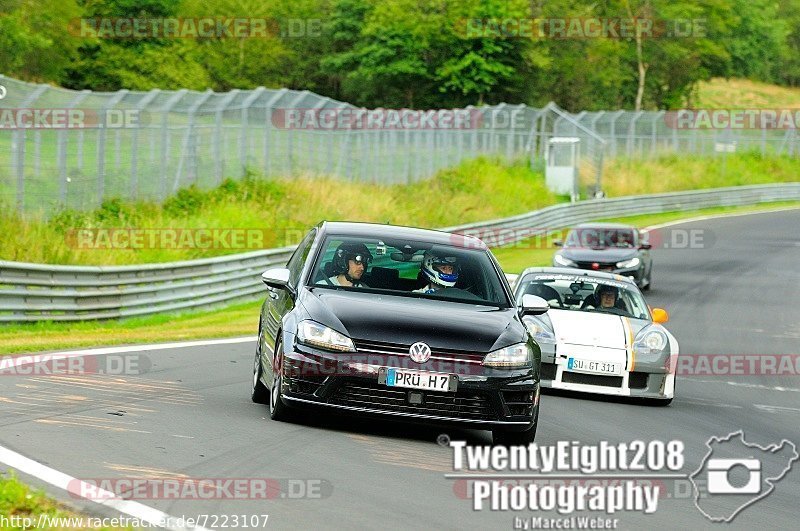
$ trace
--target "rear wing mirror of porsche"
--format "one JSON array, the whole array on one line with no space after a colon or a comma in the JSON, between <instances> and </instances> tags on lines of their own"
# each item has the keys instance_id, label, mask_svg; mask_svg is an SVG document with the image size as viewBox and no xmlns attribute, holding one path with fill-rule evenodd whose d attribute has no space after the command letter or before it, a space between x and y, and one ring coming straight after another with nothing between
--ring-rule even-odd
<instances>
[{"instance_id":1,"label":"rear wing mirror of porsche","mask_svg":"<svg viewBox=\"0 0 800 531\"><path fill-rule=\"evenodd\" d=\"M547 312L549 308L547 301L540 297L530 294L523 295L519 305L520 315L539 315Z\"/></svg>"},{"instance_id":2,"label":"rear wing mirror of porsche","mask_svg":"<svg viewBox=\"0 0 800 531\"><path fill-rule=\"evenodd\" d=\"M262 281L270 288L277 289L287 289L289 285L290 270L286 268L273 268L265 271L261 276Z\"/></svg>"}]
</instances>

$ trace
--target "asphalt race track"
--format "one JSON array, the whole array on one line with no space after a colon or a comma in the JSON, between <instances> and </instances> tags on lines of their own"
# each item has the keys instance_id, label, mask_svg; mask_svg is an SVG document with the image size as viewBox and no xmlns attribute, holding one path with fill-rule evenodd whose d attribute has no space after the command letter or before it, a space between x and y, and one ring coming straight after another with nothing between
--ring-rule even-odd
<instances>
[{"instance_id":1,"label":"asphalt race track","mask_svg":"<svg viewBox=\"0 0 800 531\"><path fill-rule=\"evenodd\" d=\"M296 424L269 421L266 407L251 403L249 395L254 344L248 343L141 352L153 363L150 371L139 376L21 375L0 377L0 444L76 478L160 477L165 478L264 478L313 481L293 485L315 485L322 494L294 500L287 491L271 500L138 500L173 516L269 514L268 529L376 528L427 529L512 529L514 518L561 517L556 513L474 511L461 482L443 477L452 471L452 450L435 443L440 434L478 444L491 443L489 432L420 427L315 414ZM667 326L681 343L681 355L732 354L798 354L800 350L800 210L703 220L662 229L663 241L673 242L675 231L701 230L704 248L654 249L653 291L645 294L651 306L667 308L671 318ZM537 444L554 444L561 440L589 443L680 439L685 445L685 474L691 474L706 456L708 439L742 429L748 442L766 445L787 439L800 446L800 377L796 375L707 375L679 375L676 400L667 408L583 396L543 395ZM735 529L795 529L799 517L800 461L768 496L740 512L730 526ZM656 514L616 513L621 528L712 528L726 524L713 524L695 507L691 496L675 485L672 497L660 500ZM48 493L95 514L97 505L76 499L57 489L47 487ZM25 480L44 487L40 481L24 475Z\"/></svg>"}]
</instances>

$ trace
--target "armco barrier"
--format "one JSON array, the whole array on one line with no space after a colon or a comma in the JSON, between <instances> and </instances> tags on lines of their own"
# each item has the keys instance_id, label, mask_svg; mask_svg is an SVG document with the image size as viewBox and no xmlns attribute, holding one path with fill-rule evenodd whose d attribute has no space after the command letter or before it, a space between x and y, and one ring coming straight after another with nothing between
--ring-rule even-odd
<instances>
[{"instance_id":1,"label":"armco barrier","mask_svg":"<svg viewBox=\"0 0 800 531\"><path fill-rule=\"evenodd\" d=\"M264 289L259 276L268 267L285 264L294 247L281 248L191 261L130 266L101 267L81 266L56 266L0 261L0 322L63 321L93 320L146 315L202 307L263 296ZM800 183L750 186L585 201L572 204L559 204L518 216L445 228L449 232L470 233L490 231L496 245L513 243L526 235L524 229L535 229L529 235L541 234L544 228L561 228L596 219L673 211L685 211L711 207L745 205L800 199Z\"/></svg>"}]
</instances>

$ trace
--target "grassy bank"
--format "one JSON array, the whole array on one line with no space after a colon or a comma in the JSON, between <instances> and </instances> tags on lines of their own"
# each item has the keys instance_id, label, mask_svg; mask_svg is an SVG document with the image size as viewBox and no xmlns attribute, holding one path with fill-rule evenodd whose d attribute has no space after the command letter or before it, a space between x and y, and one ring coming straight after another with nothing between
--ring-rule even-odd
<instances>
[{"instance_id":1,"label":"grassy bank","mask_svg":"<svg viewBox=\"0 0 800 531\"><path fill-rule=\"evenodd\" d=\"M708 81L699 83L692 100L692 107L720 109L729 108L769 108L773 109L786 108L800 108L800 88L786 87L744 79L731 79L715 78Z\"/></svg>"},{"instance_id":2,"label":"grassy bank","mask_svg":"<svg viewBox=\"0 0 800 531\"><path fill-rule=\"evenodd\" d=\"M101 530L120 529L108 527L95 526L98 519L94 517L83 516L67 509L46 496L44 492L32 488L16 479L14 475L4 477L0 475L0 514L7 518L10 525L0 527L0 529L32 529L38 527L46 529L94 529Z\"/></svg>"},{"instance_id":3,"label":"grassy bank","mask_svg":"<svg viewBox=\"0 0 800 531\"><path fill-rule=\"evenodd\" d=\"M113 265L185 260L256 249L243 247L200 249L196 248L80 249L77 240L70 238L71 230L88 228L187 229L204 228L235 229L252 229L259 231L258 248L269 248L296 243L309 228L322 220L368 221L417 226L440 227L518 214L558 202L559 198L546 190L543 175L532 170L525 164L508 165L487 159L478 159L441 172L430 180L407 185L362 184L338 180L304 178L273 180L253 177L238 181L229 180L214 190L184 189L162 204L108 201L100 209L89 212L64 211L49 217L20 217L8 208L0 210L0 233L12 236L0 238L0 258L8 260L53 264L80 264Z\"/></svg>"},{"instance_id":4,"label":"grassy bank","mask_svg":"<svg viewBox=\"0 0 800 531\"><path fill-rule=\"evenodd\" d=\"M687 190L787 182L795 182L800 180L800 163L796 157L783 156L765 157L757 152L745 152L703 156L687 156L683 154L663 155L653 159L636 159L618 158L607 161L603 175L603 189L609 197L657 193Z\"/></svg>"},{"instance_id":5,"label":"grassy bank","mask_svg":"<svg viewBox=\"0 0 800 531\"><path fill-rule=\"evenodd\" d=\"M210 338L255 335L261 301L255 301L209 312L147 317L118 321L74 323L44 323L4 326L0 327L0 355L108 345L148 343ZM507 273L520 273L525 267L550 265L554 247L538 247L530 242L522 242L509 247L494 249L494 253ZM800 207L800 203L780 203L762 206L717 208L687 212L674 212L625 218L616 218L611 221L632 223L641 227L703 215L760 211L789 206Z\"/></svg>"},{"instance_id":6,"label":"grassy bank","mask_svg":"<svg viewBox=\"0 0 800 531\"><path fill-rule=\"evenodd\" d=\"M304 178L268 180L254 176L240 181L229 180L216 189L204 190L193 188L182 190L162 204L109 201L97 210L86 212L62 211L47 217L21 217L11 208L0 209L0 233L11 236L0 238L0 259L50 264L117 265L184 260L279 246L296 243L309 227L323 220L368 221L426 227L441 227L520 214L565 200L546 191L543 174L524 163L513 164L482 158L442 171L430 180L407 185L362 184L337 180ZM606 162L602 186L609 197L752 184L798 181L797 160L789 157L765 157L751 152L729 154L725 157L668 155L646 160L617 158ZM226 247L217 244L205 249L191 245L201 240L193 239L188 244L144 246L136 249L111 247L110 240L96 240L96 235L83 243L75 236L80 229L129 229L157 232L161 229L242 229L255 232L258 238Z\"/></svg>"}]
</instances>

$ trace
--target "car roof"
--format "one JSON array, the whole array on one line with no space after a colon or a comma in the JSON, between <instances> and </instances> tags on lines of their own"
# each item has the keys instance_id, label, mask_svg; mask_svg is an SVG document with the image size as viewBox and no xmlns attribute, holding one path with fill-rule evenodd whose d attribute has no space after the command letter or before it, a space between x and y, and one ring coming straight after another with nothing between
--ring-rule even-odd
<instances>
[{"instance_id":1,"label":"car roof","mask_svg":"<svg viewBox=\"0 0 800 531\"><path fill-rule=\"evenodd\" d=\"M404 226L357 222L322 221L318 226L323 233L345 236L353 236L389 239L403 239L440 245L449 245L474 249L484 250L488 249L484 242L474 237L435 230Z\"/></svg>"},{"instance_id":2,"label":"car roof","mask_svg":"<svg viewBox=\"0 0 800 531\"><path fill-rule=\"evenodd\" d=\"M596 223L588 222L576 225L574 228L579 228L584 229L588 228L605 229L629 229L634 230L637 228L632 225L625 224L619 223Z\"/></svg>"},{"instance_id":3,"label":"car roof","mask_svg":"<svg viewBox=\"0 0 800 531\"><path fill-rule=\"evenodd\" d=\"M627 282L635 286L635 281L629 277L605 272L579 269L567 267L531 267L526 269L518 276L518 281L528 274L533 273L554 273L572 275L580 275L598 279L611 280Z\"/></svg>"}]
</instances>

